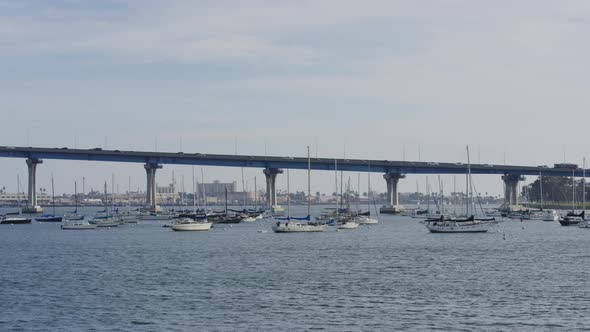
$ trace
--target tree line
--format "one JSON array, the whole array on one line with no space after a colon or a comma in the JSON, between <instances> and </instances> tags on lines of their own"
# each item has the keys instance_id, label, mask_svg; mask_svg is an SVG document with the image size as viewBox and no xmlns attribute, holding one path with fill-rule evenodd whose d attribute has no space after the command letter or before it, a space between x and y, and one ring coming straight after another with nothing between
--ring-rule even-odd
<instances>
[{"instance_id":1,"label":"tree line","mask_svg":"<svg viewBox=\"0 0 590 332\"><path fill-rule=\"evenodd\" d=\"M542 201L547 202L563 202L572 201L572 197L575 189L575 201L581 201L584 189L584 181L581 179L572 181L572 177L542 177ZM521 196L531 202L541 202L541 179L537 179L529 185L522 186ZM586 197L589 197L590 190L586 184Z\"/></svg>"}]
</instances>

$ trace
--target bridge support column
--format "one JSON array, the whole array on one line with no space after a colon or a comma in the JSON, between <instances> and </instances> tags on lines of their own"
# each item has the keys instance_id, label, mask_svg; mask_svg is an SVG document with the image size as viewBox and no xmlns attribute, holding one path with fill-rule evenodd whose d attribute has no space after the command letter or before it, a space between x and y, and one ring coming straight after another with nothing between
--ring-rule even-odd
<instances>
[{"instance_id":1,"label":"bridge support column","mask_svg":"<svg viewBox=\"0 0 590 332\"><path fill-rule=\"evenodd\" d=\"M502 209L506 211L511 211L520 210L521 206L518 203L518 195L519 197L518 188L518 182L526 180L523 176L514 174L507 174L501 177L504 182L505 188L505 194L504 192L505 200L504 204Z\"/></svg>"},{"instance_id":2,"label":"bridge support column","mask_svg":"<svg viewBox=\"0 0 590 332\"><path fill-rule=\"evenodd\" d=\"M37 165L42 163L42 159L26 159L26 163L28 168L28 205L22 209L22 213L40 213L44 210L37 204L36 187L36 171Z\"/></svg>"},{"instance_id":3,"label":"bridge support column","mask_svg":"<svg viewBox=\"0 0 590 332\"><path fill-rule=\"evenodd\" d=\"M146 189L146 205L150 210L154 212L158 210L157 201L156 178L156 170L162 168L162 165L151 163L145 163L144 167L146 171L147 178Z\"/></svg>"},{"instance_id":4,"label":"bridge support column","mask_svg":"<svg viewBox=\"0 0 590 332\"><path fill-rule=\"evenodd\" d=\"M278 174L282 174L283 170L275 168L267 168L263 170L266 180L266 204L268 209L274 210L277 208L276 199L276 178Z\"/></svg>"},{"instance_id":5,"label":"bridge support column","mask_svg":"<svg viewBox=\"0 0 590 332\"><path fill-rule=\"evenodd\" d=\"M399 196L397 187L400 179L405 178L405 175L398 173L387 173L383 176L386 181L387 187L387 204L389 205L384 206L380 209L381 213L390 214L394 214L403 211L403 206L399 205Z\"/></svg>"}]
</instances>

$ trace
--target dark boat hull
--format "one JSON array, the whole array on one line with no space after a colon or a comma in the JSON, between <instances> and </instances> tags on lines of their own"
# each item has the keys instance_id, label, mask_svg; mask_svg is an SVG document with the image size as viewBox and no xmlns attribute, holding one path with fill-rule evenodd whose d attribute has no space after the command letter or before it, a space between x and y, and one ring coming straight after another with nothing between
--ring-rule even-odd
<instances>
[{"instance_id":1,"label":"dark boat hull","mask_svg":"<svg viewBox=\"0 0 590 332\"><path fill-rule=\"evenodd\" d=\"M64 217L58 217L54 216L52 217L42 217L36 218L34 219L38 222L62 222L63 218Z\"/></svg>"},{"instance_id":2,"label":"dark boat hull","mask_svg":"<svg viewBox=\"0 0 590 332\"><path fill-rule=\"evenodd\" d=\"M27 218L21 218L23 219L9 220L4 220L0 221L0 224L31 224L31 219Z\"/></svg>"},{"instance_id":3,"label":"dark boat hull","mask_svg":"<svg viewBox=\"0 0 590 332\"><path fill-rule=\"evenodd\" d=\"M577 225L583 221L579 220L574 220L560 219L559 222L562 226L572 226Z\"/></svg>"}]
</instances>

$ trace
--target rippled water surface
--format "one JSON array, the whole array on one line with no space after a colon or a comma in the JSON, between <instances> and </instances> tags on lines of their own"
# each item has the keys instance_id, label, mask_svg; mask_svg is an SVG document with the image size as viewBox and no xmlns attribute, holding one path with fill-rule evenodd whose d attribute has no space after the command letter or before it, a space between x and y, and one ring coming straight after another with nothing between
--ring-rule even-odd
<instances>
[{"instance_id":1,"label":"rippled water surface","mask_svg":"<svg viewBox=\"0 0 590 332\"><path fill-rule=\"evenodd\" d=\"M380 224L349 231L336 231L331 227L325 233L275 234L270 230L271 222L216 227L207 232L176 233L153 221L116 228L85 231L61 231L58 224L0 225L0 330L53 331L107 330L188 331L213 330L322 330L331 331L404 330L572 330L590 327L590 230L537 221L508 221L500 224L495 232L483 234L431 234L415 219L396 216L382 216Z\"/></svg>"}]
</instances>

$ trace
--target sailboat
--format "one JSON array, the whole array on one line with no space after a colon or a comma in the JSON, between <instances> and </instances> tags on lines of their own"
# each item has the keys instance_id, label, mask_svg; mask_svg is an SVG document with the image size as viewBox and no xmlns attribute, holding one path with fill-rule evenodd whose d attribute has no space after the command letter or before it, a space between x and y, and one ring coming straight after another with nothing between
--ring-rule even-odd
<instances>
[{"instance_id":1,"label":"sailboat","mask_svg":"<svg viewBox=\"0 0 590 332\"><path fill-rule=\"evenodd\" d=\"M91 224L85 220L83 215L77 215L77 184L75 181L75 193L74 197L76 209L72 213L66 214L62 223L61 229L66 230L82 230L95 229L97 225Z\"/></svg>"},{"instance_id":2,"label":"sailboat","mask_svg":"<svg viewBox=\"0 0 590 332\"><path fill-rule=\"evenodd\" d=\"M287 169L287 187L288 201L287 218L275 218L278 220L274 226L272 226L272 230L276 233L285 233L308 232L323 232L326 226L322 224L313 224L309 223L310 219L311 211L310 179L311 162L309 151L309 146L307 147L308 167L308 193L307 216L302 218L290 217L290 199L289 176L289 172ZM299 221L309 221L305 223Z\"/></svg>"},{"instance_id":3,"label":"sailboat","mask_svg":"<svg viewBox=\"0 0 590 332\"><path fill-rule=\"evenodd\" d=\"M539 184L540 208L541 213L542 211L541 220L549 222L552 222L559 221L559 215L556 210L550 209L544 209L544 204L543 181L543 177L541 172L539 172Z\"/></svg>"},{"instance_id":4,"label":"sailboat","mask_svg":"<svg viewBox=\"0 0 590 332\"><path fill-rule=\"evenodd\" d=\"M178 220L171 226L172 230L177 231L207 231L212 227L212 223L207 221L206 219L202 220L198 220L190 218L185 217ZM196 215L196 190L195 185L194 166L192 172L193 194L193 215L197 216Z\"/></svg>"},{"instance_id":5,"label":"sailboat","mask_svg":"<svg viewBox=\"0 0 590 332\"><path fill-rule=\"evenodd\" d=\"M466 218L447 218L443 215L435 219L427 219L424 223L428 230L433 233L477 233L488 232L490 228L495 222L494 218L487 220L476 220L474 215L469 215L470 199L473 195L473 186L471 182L471 170L469 154L469 149L468 145L466 149L467 153L467 165L466 188L466 193L467 197L466 204Z\"/></svg>"},{"instance_id":6,"label":"sailboat","mask_svg":"<svg viewBox=\"0 0 590 332\"><path fill-rule=\"evenodd\" d=\"M113 215L108 213L108 203L107 188L107 184L105 180L104 188L105 204L104 215L100 215L97 213L91 223L96 225L98 227L115 227L119 226L119 222L115 221L112 217L112 216Z\"/></svg>"},{"instance_id":7,"label":"sailboat","mask_svg":"<svg viewBox=\"0 0 590 332\"><path fill-rule=\"evenodd\" d=\"M55 211L55 206L54 185L54 179L52 175L51 179L52 191L52 214L50 215L44 215L34 218L38 222L61 222L63 218L62 216L56 216Z\"/></svg>"},{"instance_id":8,"label":"sailboat","mask_svg":"<svg viewBox=\"0 0 590 332\"><path fill-rule=\"evenodd\" d=\"M367 225L378 224L378 219L370 217L371 195L370 174L370 163L368 167L367 178L368 182L367 183L368 188L367 195L367 208L368 214L366 215L360 215L356 218L356 222L363 225ZM360 190L359 188L359 192L360 194Z\"/></svg>"},{"instance_id":9,"label":"sailboat","mask_svg":"<svg viewBox=\"0 0 590 332\"><path fill-rule=\"evenodd\" d=\"M584 157L583 162L583 177L582 181L583 187L582 189L583 193L583 201L582 206L583 212L582 212L584 220L585 214L585 210L586 184L585 174L586 168L586 161ZM585 220L577 225L579 226L577 227L584 228L590 228L590 220Z\"/></svg>"},{"instance_id":10,"label":"sailboat","mask_svg":"<svg viewBox=\"0 0 590 332\"><path fill-rule=\"evenodd\" d=\"M572 172L572 211L565 216L559 219L559 223L563 226L570 226L577 225L585 221L585 210L578 214L575 211L575 168Z\"/></svg>"},{"instance_id":11,"label":"sailboat","mask_svg":"<svg viewBox=\"0 0 590 332\"><path fill-rule=\"evenodd\" d=\"M20 215L23 209L19 209L19 212L15 213L7 213L4 215L0 216L0 224L31 224L31 218L21 217L7 217L7 215ZM21 206L20 205L20 181L18 173L17 175L17 205Z\"/></svg>"},{"instance_id":12,"label":"sailboat","mask_svg":"<svg viewBox=\"0 0 590 332\"><path fill-rule=\"evenodd\" d=\"M82 215L78 214L78 207L77 188L77 183L76 181L74 182L75 186L74 201L74 205L75 207L73 211L69 212L64 216L64 220L70 220L68 221L77 220L82 220L84 219L84 215Z\"/></svg>"},{"instance_id":13,"label":"sailboat","mask_svg":"<svg viewBox=\"0 0 590 332\"><path fill-rule=\"evenodd\" d=\"M337 229L354 229L358 228L359 224L356 220L357 219L352 217L352 211L350 207L350 179L349 177L347 192L347 203L346 214L341 217L337 225ZM341 183L341 187L342 189L342 185ZM342 175L342 170L341 173Z\"/></svg>"}]
</instances>

